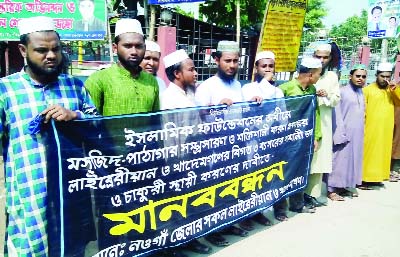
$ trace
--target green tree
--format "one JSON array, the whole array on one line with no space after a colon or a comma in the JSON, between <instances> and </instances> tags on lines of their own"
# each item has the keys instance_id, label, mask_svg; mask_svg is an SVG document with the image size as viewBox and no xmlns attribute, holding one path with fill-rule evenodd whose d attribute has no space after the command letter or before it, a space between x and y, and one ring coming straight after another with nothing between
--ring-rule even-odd
<instances>
[{"instance_id":1,"label":"green tree","mask_svg":"<svg viewBox=\"0 0 400 257\"><path fill-rule=\"evenodd\" d=\"M363 10L360 16L355 15L351 17L349 17L346 21L341 24L333 26L328 36L337 42L342 51L352 52L358 50L354 48L359 46L362 42L362 38L366 36L367 30L367 26L368 14L366 10ZM379 40L374 40L372 43L380 45Z\"/></svg>"},{"instance_id":2,"label":"green tree","mask_svg":"<svg viewBox=\"0 0 400 257\"><path fill-rule=\"evenodd\" d=\"M234 26L236 18L236 4L237 0L228 0L224 1L219 1L207 2L201 5L199 9L201 14L205 16L210 22L214 23L219 26ZM240 0L241 18L241 28L248 28L257 24L263 21L264 13L266 8L267 0Z\"/></svg>"},{"instance_id":3,"label":"green tree","mask_svg":"<svg viewBox=\"0 0 400 257\"><path fill-rule=\"evenodd\" d=\"M307 7L304 24L304 28L308 31L310 32L314 32L324 27L322 21L322 20L327 14L327 10L325 6L325 0L308 0L307 3Z\"/></svg>"}]
</instances>

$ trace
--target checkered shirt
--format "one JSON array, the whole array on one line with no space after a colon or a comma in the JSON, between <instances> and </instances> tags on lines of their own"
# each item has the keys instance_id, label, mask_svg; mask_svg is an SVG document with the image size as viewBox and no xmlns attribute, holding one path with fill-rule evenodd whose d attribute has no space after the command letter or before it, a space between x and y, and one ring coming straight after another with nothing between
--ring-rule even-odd
<instances>
[{"instance_id":1,"label":"checkered shirt","mask_svg":"<svg viewBox=\"0 0 400 257\"><path fill-rule=\"evenodd\" d=\"M6 194L6 207L9 219L8 220L7 233L20 257L46 257L48 244L46 232L46 206L47 198L46 157L44 141L40 133L33 135L28 133L28 123L49 106L55 104L61 105L68 109L77 111L80 118L98 114L81 81L68 75L63 74L59 76L58 81L45 85L39 85L31 79L27 73L22 71L0 79L0 136L5 144L4 148L5 162Z\"/></svg>"}]
</instances>

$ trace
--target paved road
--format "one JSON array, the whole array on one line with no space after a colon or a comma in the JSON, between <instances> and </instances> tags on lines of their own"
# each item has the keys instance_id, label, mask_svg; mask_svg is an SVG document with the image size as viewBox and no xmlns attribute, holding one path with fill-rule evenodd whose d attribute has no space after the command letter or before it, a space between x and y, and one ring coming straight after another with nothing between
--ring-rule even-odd
<instances>
[{"instance_id":1,"label":"paved road","mask_svg":"<svg viewBox=\"0 0 400 257\"><path fill-rule=\"evenodd\" d=\"M233 244L224 248L213 247L214 251L207 257L396 257L400 256L400 182L396 183L385 182L385 188L368 191L359 191L360 197L351 199L347 198L345 202L335 202L329 201L328 206L319 208L315 214L296 214L290 213L291 217L288 221L280 223L273 219L272 211L266 211L265 214L272 219L275 224L266 228L260 225L246 238L240 238L232 236L227 237ZM0 216L0 243L3 237L4 219ZM191 257L206 257L208 256L186 252ZM0 204L0 211L5 207Z\"/></svg>"},{"instance_id":2,"label":"paved road","mask_svg":"<svg viewBox=\"0 0 400 257\"><path fill-rule=\"evenodd\" d=\"M210 255L210 257L337 257L400 257L400 182L394 183L385 182L385 188L369 191L359 191L360 197L351 199L347 198L345 202L333 202L329 200L328 206L319 208L315 214L298 214L286 221L275 225L267 229L261 228L253 233L247 238L237 242ZM267 215L271 217L272 213L267 211Z\"/></svg>"}]
</instances>

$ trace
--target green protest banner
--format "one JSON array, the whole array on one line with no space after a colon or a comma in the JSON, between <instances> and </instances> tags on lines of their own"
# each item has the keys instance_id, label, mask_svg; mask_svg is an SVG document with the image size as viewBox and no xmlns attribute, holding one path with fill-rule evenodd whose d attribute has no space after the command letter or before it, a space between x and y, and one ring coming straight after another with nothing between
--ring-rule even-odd
<instances>
[{"instance_id":1,"label":"green protest banner","mask_svg":"<svg viewBox=\"0 0 400 257\"><path fill-rule=\"evenodd\" d=\"M57 32L60 34L62 40L103 40L106 35L106 19L107 15L106 10L106 3L102 0L73 0L67 1L45 0L0 0L0 40L19 41L18 21L21 19L36 16L47 16L53 18Z\"/></svg>"}]
</instances>

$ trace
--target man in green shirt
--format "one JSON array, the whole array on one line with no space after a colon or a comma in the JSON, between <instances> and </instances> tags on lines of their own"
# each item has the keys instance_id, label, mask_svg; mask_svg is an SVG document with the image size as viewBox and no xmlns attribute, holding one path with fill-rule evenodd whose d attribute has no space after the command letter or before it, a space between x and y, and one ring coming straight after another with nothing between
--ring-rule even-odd
<instances>
[{"instance_id":1,"label":"man in green shirt","mask_svg":"<svg viewBox=\"0 0 400 257\"><path fill-rule=\"evenodd\" d=\"M118 63L108 68L95 72L86 80L85 85L91 96L94 103L99 111L103 116L107 116L138 113L142 112L159 111L159 91L156 79L150 74L143 71L139 65L143 59L145 52L145 41L140 22L134 19L121 19L117 21L115 31L115 37L113 45L114 52L118 54Z\"/></svg>"},{"instance_id":2,"label":"man in green shirt","mask_svg":"<svg viewBox=\"0 0 400 257\"><path fill-rule=\"evenodd\" d=\"M320 60L312 57L307 57L302 59L299 69L299 74L297 78L283 84L279 87L283 92L285 97L289 96L293 96L313 94L317 94L316 88L314 86L320 77L322 69L322 65ZM290 206L288 210L299 213L315 213L315 207L307 206L304 205L304 191L302 190L289 197ZM286 199L283 199L274 205L275 216L281 216L283 221L287 219L286 210L287 203ZM318 146L318 141L322 138L321 131L321 127L318 108L316 114L315 132L314 141L314 149L316 150ZM321 97L327 92L318 92Z\"/></svg>"}]
</instances>

